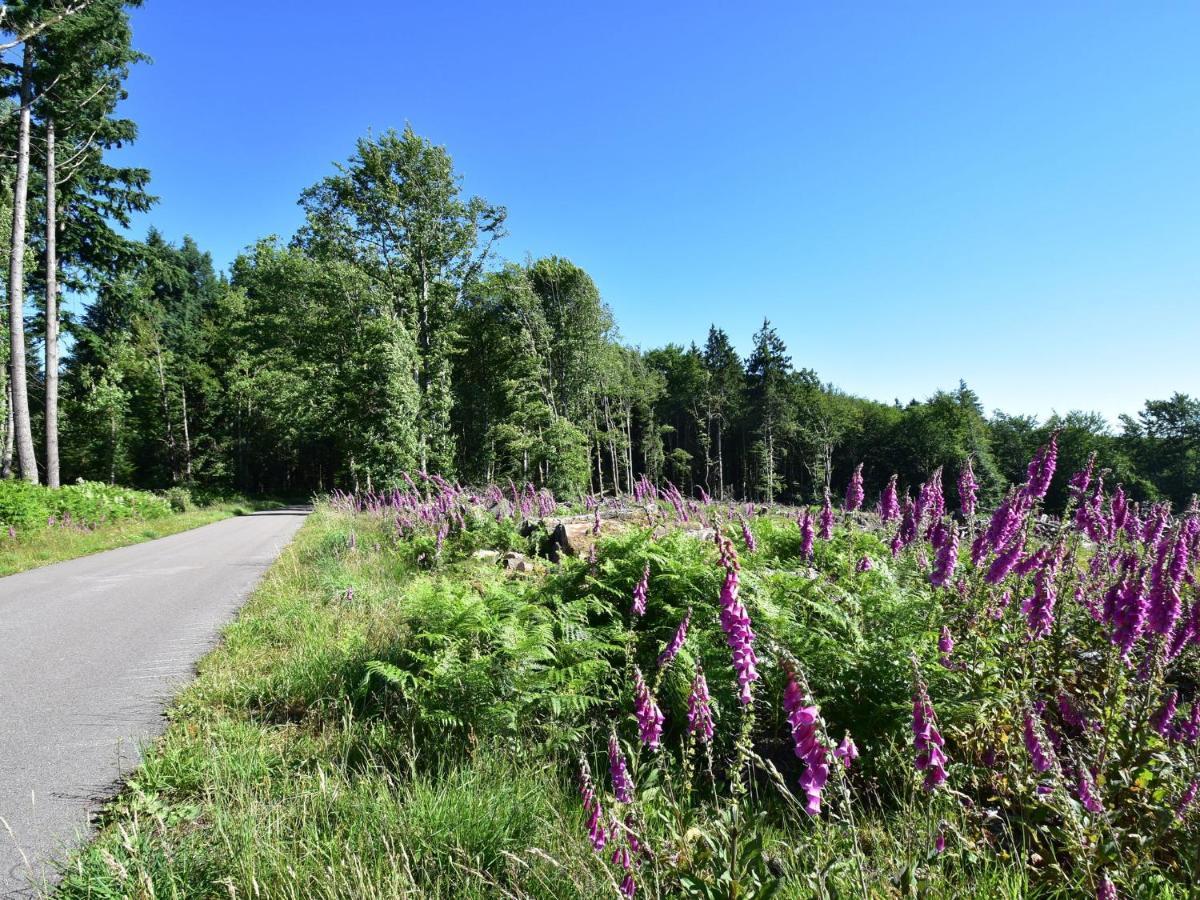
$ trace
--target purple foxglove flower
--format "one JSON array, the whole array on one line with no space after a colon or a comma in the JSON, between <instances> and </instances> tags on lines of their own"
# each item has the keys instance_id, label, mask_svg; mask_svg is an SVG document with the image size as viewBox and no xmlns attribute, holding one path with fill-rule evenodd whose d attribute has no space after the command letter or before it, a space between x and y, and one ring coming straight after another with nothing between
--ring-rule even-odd
<instances>
[{"instance_id":1,"label":"purple foxglove flower","mask_svg":"<svg viewBox=\"0 0 1200 900\"><path fill-rule=\"evenodd\" d=\"M1036 577L1034 594L1022 602L1022 611L1027 617L1029 640L1035 640L1047 636L1052 629L1055 620L1054 611L1056 599L1055 577L1057 573L1057 567L1054 560L1048 560L1039 570Z\"/></svg>"},{"instance_id":2,"label":"purple foxglove flower","mask_svg":"<svg viewBox=\"0 0 1200 900\"><path fill-rule=\"evenodd\" d=\"M1030 757L1033 770L1040 775L1051 769L1054 761L1053 752L1042 743L1032 712L1026 712L1024 719L1024 741L1026 749Z\"/></svg>"},{"instance_id":3,"label":"purple foxglove flower","mask_svg":"<svg viewBox=\"0 0 1200 900\"><path fill-rule=\"evenodd\" d=\"M1178 692L1173 690L1166 698L1161 705L1151 717L1150 724L1154 731L1164 738L1170 738L1173 733L1172 725L1177 711L1178 699Z\"/></svg>"},{"instance_id":4,"label":"purple foxglove flower","mask_svg":"<svg viewBox=\"0 0 1200 900\"><path fill-rule=\"evenodd\" d=\"M1175 739L1194 746L1200 738L1200 697L1196 697L1192 703L1188 719L1176 727Z\"/></svg>"},{"instance_id":5,"label":"purple foxglove flower","mask_svg":"<svg viewBox=\"0 0 1200 900\"><path fill-rule=\"evenodd\" d=\"M1071 497L1076 503L1082 503L1087 494L1093 473L1097 454L1094 450L1089 457L1085 468L1073 474L1069 480L1069 489Z\"/></svg>"},{"instance_id":6,"label":"purple foxglove flower","mask_svg":"<svg viewBox=\"0 0 1200 900\"><path fill-rule=\"evenodd\" d=\"M1110 506L1113 527L1114 533L1123 529L1125 525L1128 513L1128 502L1122 485L1118 484L1113 495Z\"/></svg>"},{"instance_id":7,"label":"purple foxglove flower","mask_svg":"<svg viewBox=\"0 0 1200 900\"><path fill-rule=\"evenodd\" d=\"M944 826L940 826L935 838L935 852L939 854L944 853L946 846L946 839Z\"/></svg>"},{"instance_id":8,"label":"purple foxglove flower","mask_svg":"<svg viewBox=\"0 0 1200 900\"><path fill-rule=\"evenodd\" d=\"M580 766L580 789L582 797L584 811L587 816L587 825L590 841L594 850L598 852L604 849L608 839L607 832L603 821L604 813L595 789L590 770L586 760L581 759Z\"/></svg>"},{"instance_id":9,"label":"purple foxglove flower","mask_svg":"<svg viewBox=\"0 0 1200 900\"><path fill-rule=\"evenodd\" d=\"M859 757L859 750L848 731L833 752L834 757L842 761L844 766L847 770L851 768L852 763Z\"/></svg>"},{"instance_id":10,"label":"purple foxglove flower","mask_svg":"<svg viewBox=\"0 0 1200 900\"><path fill-rule=\"evenodd\" d=\"M753 647L755 636L747 610L739 598L739 565L735 548L727 538L723 544L723 552L726 576L720 597L720 624L726 636L728 645L732 652L732 663L739 685L739 700L744 705L750 704L752 699L751 684L759 679L757 668L757 658Z\"/></svg>"},{"instance_id":11,"label":"purple foxglove flower","mask_svg":"<svg viewBox=\"0 0 1200 900\"><path fill-rule=\"evenodd\" d=\"M639 668L634 667L635 687L634 710L642 742L652 750L657 750L660 745L663 727L664 717L645 681Z\"/></svg>"},{"instance_id":12,"label":"purple foxglove flower","mask_svg":"<svg viewBox=\"0 0 1200 900\"><path fill-rule=\"evenodd\" d=\"M594 510L592 532L593 536L599 536L601 532L600 506L597 504Z\"/></svg>"},{"instance_id":13,"label":"purple foxglove flower","mask_svg":"<svg viewBox=\"0 0 1200 900\"><path fill-rule=\"evenodd\" d=\"M872 571L873 567L873 563L869 556L863 555L856 565L856 571L860 573Z\"/></svg>"},{"instance_id":14,"label":"purple foxglove flower","mask_svg":"<svg viewBox=\"0 0 1200 900\"><path fill-rule=\"evenodd\" d=\"M934 523L938 522L944 514L944 500L942 484L942 467L938 467L927 481L920 486L915 506L915 518L918 530L927 514Z\"/></svg>"},{"instance_id":15,"label":"purple foxglove flower","mask_svg":"<svg viewBox=\"0 0 1200 900\"><path fill-rule=\"evenodd\" d=\"M1077 788L1077 795L1081 804L1087 811L1097 815L1103 812L1103 806L1093 790L1094 784L1086 768L1080 766L1078 771Z\"/></svg>"},{"instance_id":16,"label":"purple foxglove flower","mask_svg":"<svg viewBox=\"0 0 1200 900\"><path fill-rule=\"evenodd\" d=\"M757 550L757 543L746 519L742 517L741 522L741 528L744 541L746 546L747 552L752 553Z\"/></svg>"},{"instance_id":17,"label":"purple foxglove flower","mask_svg":"<svg viewBox=\"0 0 1200 900\"><path fill-rule=\"evenodd\" d=\"M806 509L800 522L801 542L800 550L801 558L805 560L811 560L813 555L814 535L813 519L810 511Z\"/></svg>"},{"instance_id":18,"label":"purple foxglove flower","mask_svg":"<svg viewBox=\"0 0 1200 900\"><path fill-rule=\"evenodd\" d=\"M610 738L608 748L610 775L614 793L618 801L624 804L629 804L633 801L634 785L623 753L614 734Z\"/></svg>"},{"instance_id":19,"label":"purple foxglove flower","mask_svg":"<svg viewBox=\"0 0 1200 900\"><path fill-rule=\"evenodd\" d=\"M902 505L901 522L898 528L896 538L893 542L893 549L897 546L902 549L913 543L917 537L919 526L919 521L915 503L906 496ZM894 549L893 554L898 555Z\"/></svg>"},{"instance_id":20,"label":"purple foxglove flower","mask_svg":"<svg viewBox=\"0 0 1200 900\"><path fill-rule=\"evenodd\" d=\"M977 502L978 487L973 470L972 460L969 456L959 474L958 484L961 512L965 520L969 521L974 516Z\"/></svg>"},{"instance_id":21,"label":"purple foxglove flower","mask_svg":"<svg viewBox=\"0 0 1200 900\"><path fill-rule=\"evenodd\" d=\"M1101 875L1097 883L1097 892L1096 896L1097 900L1118 900L1117 892L1114 884L1106 875Z\"/></svg>"},{"instance_id":22,"label":"purple foxglove flower","mask_svg":"<svg viewBox=\"0 0 1200 900\"><path fill-rule=\"evenodd\" d=\"M820 812L822 792L829 776L829 752L821 737L821 726L818 707L807 703L804 693L797 681L793 672L789 668L783 701L783 705L791 731L795 755L805 763L806 768L799 781L805 796L804 808L807 814L814 816Z\"/></svg>"},{"instance_id":23,"label":"purple foxglove flower","mask_svg":"<svg viewBox=\"0 0 1200 900\"><path fill-rule=\"evenodd\" d=\"M1050 442L1039 449L1030 462L1027 468L1027 481L1022 490L1023 495L1030 500L1039 500L1045 497L1053 477L1057 465L1058 445L1057 447L1058 435L1056 431L1051 437Z\"/></svg>"},{"instance_id":24,"label":"purple foxglove flower","mask_svg":"<svg viewBox=\"0 0 1200 900\"><path fill-rule=\"evenodd\" d=\"M1200 788L1200 780L1193 779L1183 793L1176 804L1175 814L1178 821L1182 822L1186 820L1197 795L1198 788Z\"/></svg>"},{"instance_id":25,"label":"purple foxglove flower","mask_svg":"<svg viewBox=\"0 0 1200 900\"><path fill-rule=\"evenodd\" d=\"M698 664L688 700L688 707L687 718L689 735L694 735L700 744L708 744L712 739L714 731L710 699L704 673Z\"/></svg>"},{"instance_id":26,"label":"purple foxglove flower","mask_svg":"<svg viewBox=\"0 0 1200 900\"><path fill-rule=\"evenodd\" d=\"M632 606L631 610L634 615L639 617L645 615L648 594L649 578L650 570L649 563L646 563L641 578L634 588L632 602Z\"/></svg>"},{"instance_id":27,"label":"purple foxglove flower","mask_svg":"<svg viewBox=\"0 0 1200 900\"><path fill-rule=\"evenodd\" d=\"M995 558L989 568L984 580L989 584L996 585L1003 581L1016 565L1024 549L1024 533L1018 533L1012 540Z\"/></svg>"},{"instance_id":28,"label":"purple foxglove flower","mask_svg":"<svg viewBox=\"0 0 1200 900\"><path fill-rule=\"evenodd\" d=\"M943 624L938 641L938 648L940 656L940 661L943 666L949 667L955 644L953 637L948 627Z\"/></svg>"},{"instance_id":29,"label":"purple foxglove flower","mask_svg":"<svg viewBox=\"0 0 1200 900\"><path fill-rule=\"evenodd\" d=\"M918 681L913 700L912 730L914 735L915 767L920 772L925 772L923 786L925 790L931 791L946 781L946 768L947 759L943 751L944 741L937 727L935 714L923 682Z\"/></svg>"},{"instance_id":30,"label":"purple foxglove flower","mask_svg":"<svg viewBox=\"0 0 1200 900\"><path fill-rule=\"evenodd\" d=\"M864 497L863 479L862 472L863 464L860 462L856 467L852 475L846 491L845 500L845 507L848 512L854 512L861 508Z\"/></svg>"},{"instance_id":31,"label":"purple foxglove flower","mask_svg":"<svg viewBox=\"0 0 1200 900\"><path fill-rule=\"evenodd\" d=\"M624 876L620 884L620 891L623 897L633 897L636 893L636 883L634 878L632 872L627 872Z\"/></svg>"},{"instance_id":32,"label":"purple foxglove flower","mask_svg":"<svg viewBox=\"0 0 1200 900\"><path fill-rule=\"evenodd\" d=\"M952 522L946 530L940 546L937 551L935 563L930 579L933 586L938 587L944 587L950 583L958 560L958 529Z\"/></svg>"},{"instance_id":33,"label":"purple foxglove flower","mask_svg":"<svg viewBox=\"0 0 1200 900\"><path fill-rule=\"evenodd\" d=\"M671 640L660 654L657 661L658 666L661 670L670 664L683 646L686 640L693 609L689 606L688 610L676 630Z\"/></svg>"},{"instance_id":34,"label":"purple foxglove flower","mask_svg":"<svg viewBox=\"0 0 1200 900\"><path fill-rule=\"evenodd\" d=\"M897 491L898 476L893 473L880 498L878 513L882 522L886 524L900 517L900 508Z\"/></svg>"},{"instance_id":35,"label":"purple foxglove flower","mask_svg":"<svg viewBox=\"0 0 1200 900\"><path fill-rule=\"evenodd\" d=\"M822 510L820 514L820 538L823 540L828 540L832 538L832 532L834 516L828 491L826 491Z\"/></svg>"},{"instance_id":36,"label":"purple foxglove flower","mask_svg":"<svg viewBox=\"0 0 1200 900\"><path fill-rule=\"evenodd\" d=\"M1008 495L995 510L986 529L972 549L972 562L976 565L980 564L988 551L997 550L1007 546L1023 525L1029 510L1029 500L1023 493L1017 492Z\"/></svg>"}]
</instances>

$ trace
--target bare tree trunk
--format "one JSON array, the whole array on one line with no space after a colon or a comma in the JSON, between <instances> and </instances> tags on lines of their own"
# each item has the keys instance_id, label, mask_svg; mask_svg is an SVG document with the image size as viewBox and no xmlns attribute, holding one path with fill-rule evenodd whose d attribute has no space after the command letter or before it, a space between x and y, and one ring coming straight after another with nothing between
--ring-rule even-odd
<instances>
[{"instance_id":1,"label":"bare tree trunk","mask_svg":"<svg viewBox=\"0 0 1200 900\"><path fill-rule=\"evenodd\" d=\"M192 456L190 438L190 432L188 420L188 413L186 387L181 384L182 427L184 443L184 455L185 473L186 481L190 483L192 480Z\"/></svg>"},{"instance_id":2,"label":"bare tree trunk","mask_svg":"<svg viewBox=\"0 0 1200 900\"><path fill-rule=\"evenodd\" d=\"M47 485L52 488L60 487L58 431L59 348L57 258L57 216L55 138L55 122L51 119L46 122L46 237L45 380L45 464Z\"/></svg>"},{"instance_id":3,"label":"bare tree trunk","mask_svg":"<svg viewBox=\"0 0 1200 900\"><path fill-rule=\"evenodd\" d=\"M0 477L7 479L11 478L13 473L12 465L14 452L14 421L13 416L11 383L9 379L5 377L6 424L3 449L3 456L0 462Z\"/></svg>"},{"instance_id":4,"label":"bare tree trunk","mask_svg":"<svg viewBox=\"0 0 1200 900\"><path fill-rule=\"evenodd\" d=\"M156 335L155 339L157 370L160 386L160 394L163 413L169 465L172 483L178 483L179 477L177 456L178 456L169 406L169 399L164 370L161 345Z\"/></svg>"},{"instance_id":5,"label":"bare tree trunk","mask_svg":"<svg viewBox=\"0 0 1200 900\"><path fill-rule=\"evenodd\" d=\"M20 91L21 104L18 131L17 171L14 187L9 279L10 352L10 367L15 441L21 476L32 484L39 481L33 441L27 390L26 355L24 328L24 258L26 239L26 220L30 156L33 51L28 43L24 46Z\"/></svg>"}]
</instances>

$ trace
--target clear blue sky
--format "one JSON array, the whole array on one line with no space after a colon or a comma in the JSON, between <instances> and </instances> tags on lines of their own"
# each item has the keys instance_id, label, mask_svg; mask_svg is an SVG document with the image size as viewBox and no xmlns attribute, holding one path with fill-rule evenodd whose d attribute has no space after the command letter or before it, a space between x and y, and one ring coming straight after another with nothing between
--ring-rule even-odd
<instances>
[{"instance_id":1,"label":"clear blue sky","mask_svg":"<svg viewBox=\"0 0 1200 900\"><path fill-rule=\"evenodd\" d=\"M149 0L134 16L136 45L156 60L132 74L125 113L140 122L141 139L123 158L150 167L161 203L148 218L175 241L190 232L224 268L240 249L270 232L289 236L300 222L297 194L350 154L357 136L405 124L450 149L468 190L509 207L507 259L558 253L591 272L631 344L703 341L710 321L723 326L743 351L765 315L776 324L795 361L850 392L885 400L919 398L966 378L990 409L1045 414L1079 408L1115 415L1178 389L1200 394L1200 7L1193 4L942 4L706 3L332 3L309 0Z\"/></svg>"}]
</instances>

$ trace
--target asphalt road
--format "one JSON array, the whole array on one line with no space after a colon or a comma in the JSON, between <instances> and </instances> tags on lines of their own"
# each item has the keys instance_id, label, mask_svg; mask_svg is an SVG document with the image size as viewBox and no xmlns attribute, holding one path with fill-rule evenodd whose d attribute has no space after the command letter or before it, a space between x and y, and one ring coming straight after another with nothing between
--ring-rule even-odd
<instances>
[{"instance_id":1,"label":"asphalt road","mask_svg":"<svg viewBox=\"0 0 1200 900\"><path fill-rule=\"evenodd\" d=\"M140 745L162 732L164 706L194 674L194 667L301 524L306 510L290 509L234 518L165 538L0 578L0 820L0 897L37 896L65 855L87 835L91 815L138 762Z\"/></svg>"}]
</instances>

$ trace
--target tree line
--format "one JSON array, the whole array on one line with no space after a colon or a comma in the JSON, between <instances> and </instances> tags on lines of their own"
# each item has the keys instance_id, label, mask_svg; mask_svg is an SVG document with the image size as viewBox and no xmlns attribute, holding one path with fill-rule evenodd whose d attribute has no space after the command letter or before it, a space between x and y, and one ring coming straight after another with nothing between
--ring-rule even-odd
<instances>
[{"instance_id":1,"label":"tree line","mask_svg":"<svg viewBox=\"0 0 1200 900\"><path fill-rule=\"evenodd\" d=\"M4 170L10 342L3 465L31 481L87 478L152 487L190 485L290 494L341 487L383 488L400 484L406 472L426 470L468 483L531 482L565 494L629 491L642 477L695 494L773 501L811 501L839 487L861 461L868 490L880 490L892 473L913 487L940 465L953 472L968 457L990 497L1024 478L1024 461L1055 431L1065 466L1082 466L1092 451L1135 496L1187 503L1200 482L1200 401L1183 394L1151 402L1113 431L1099 415L1076 412L1046 420L986 411L965 383L922 400L879 402L847 395L794 363L782 336L765 320L744 359L727 333L714 324L702 346L671 344L648 351L626 345L591 276L563 256L508 263L500 257L506 210L465 193L448 151L408 129L359 140L350 158L299 196L306 223L291 238L267 237L240 255L224 275L189 237L176 246L154 230L141 242L123 236L131 214L151 208L147 172L108 166L104 152L136 137L134 124L115 115L128 66L142 58L132 49L126 1L93 0L89 3L9 3L1 23L20 59L7 63ZM70 347L60 363L58 293L63 284L89 299L81 317L63 321Z\"/></svg>"}]
</instances>

